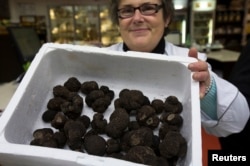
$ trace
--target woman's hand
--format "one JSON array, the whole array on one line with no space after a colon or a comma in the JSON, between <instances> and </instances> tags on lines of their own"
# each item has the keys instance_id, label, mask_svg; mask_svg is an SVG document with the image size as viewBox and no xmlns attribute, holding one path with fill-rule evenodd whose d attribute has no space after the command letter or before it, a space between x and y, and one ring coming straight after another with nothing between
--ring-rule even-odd
<instances>
[{"instance_id":1,"label":"woman's hand","mask_svg":"<svg viewBox=\"0 0 250 166\"><path fill-rule=\"evenodd\" d=\"M207 62L198 59L198 54L198 53L196 48L190 48L189 53L189 57L193 57L199 60L197 62L191 63L188 65L188 69L190 69L193 73L194 71L192 78L193 76L193 79L200 82L200 98L203 98L205 95L206 88L209 87L210 83L210 74L208 70L208 66Z\"/></svg>"}]
</instances>

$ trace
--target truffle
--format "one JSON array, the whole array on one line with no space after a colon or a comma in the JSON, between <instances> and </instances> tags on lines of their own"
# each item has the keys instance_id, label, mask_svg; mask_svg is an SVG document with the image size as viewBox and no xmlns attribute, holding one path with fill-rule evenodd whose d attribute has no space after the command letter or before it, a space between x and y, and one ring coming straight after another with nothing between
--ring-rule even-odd
<instances>
[{"instance_id":1,"label":"truffle","mask_svg":"<svg viewBox=\"0 0 250 166\"><path fill-rule=\"evenodd\" d=\"M127 151L125 150L129 148L136 146L146 146L151 147L153 146L154 136L152 129L146 127L142 127L137 130L133 130L125 133L123 137L122 138L122 147L126 149L123 150Z\"/></svg>"},{"instance_id":2,"label":"truffle","mask_svg":"<svg viewBox=\"0 0 250 166\"><path fill-rule=\"evenodd\" d=\"M91 106L94 112L103 113L105 112L111 103L111 101L109 97L108 96L104 96L104 97L99 98L94 101Z\"/></svg>"},{"instance_id":3,"label":"truffle","mask_svg":"<svg viewBox=\"0 0 250 166\"><path fill-rule=\"evenodd\" d=\"M103 85L100 87L100 91L101 89L104 93L106 97L107 95L110 99L111 100L115 99L114 98L114 94L115 95L113 90L110 90L108 86Z\"/></svg>"},{"instance_id":4,"label":"truffle","mask_svg":"<svg viewBox=\"0 0 250 166\"><path fill-rule=\"evenodd\" d=\"M90 125L90 121L91 121L89 117L85 115L83 115L79 117L75 120L80 122L85 126L86 130Z\"/></svg>"},{"instance_id":5,"label":"truffle","mask_svg":"<svg viewBox=\"0 0 250 166\"><path fill-rule=\"evenodd\" d=\"M162 156L167 159L175 157L184 157L186 155L187 149L187 143L184 137L178 132L173 131L169 131L165 136L161 143L159 144L159 148L161 156Z\"/></svg>"},{"instance_id":6,"label":"truffle","mask_svg":"<svg viewBox=\"0 0 250 166\"><path fill-rule=\"evenodd\" d=\"M62 104L61 105L61 109L64 114L69 118L71 119L75 119L79 117L81 115L83 107L83 98L81 96L77 95L75 95L72 99L72 101L66 101Z\"/></svg>"},{"instance_id":7,"label":"truffle","mask_svg":"<svg viewBox=\"0 0 250 166\"><path fill-rule=\"evenodd\" d=\"M164 110L165 108L163 100L158 99L154 99L153 101L152 99L151 105L155 110L156 114L161 114Z\"/></svg>"},{"instance_id":8,"label":"truffle","mask_svg":"<svg viewBox=\"0 0 250 166\"><path fill-rule=\"evenodd\" d=\"M178 126L170 125L167 123L162 123L160 127L158 132L160 133L158 134L160 139L162 139L160 140L164 139L165 135L170 131L174 131L179 132L180 130L180 128Z\"/></svg>"},{"instance_id":9,"label":"truffle","mask_svg":"<svg viewBox=\"0 0 250 166\"><path fill-rule=\"evenodd\" d=\"M84 138L84 147L88 154L90 154L100 156L104 156L104 155L106 151L106 143L105 139L98 135L91 135Z\"/></svg>"},{"instance_id":10,"label":"truffle","mask_svg":"<svg viewBox=\"0 0 250 166\"><path fill-rule=\"evenodd\" d=\"M55 116L53 120L51 122L51 126L57 129L62 129L64 126L67 120L67 118L62 112L58 112Z\"/></svg>"},{"instance_id":11,"label":"truffle","mask_svg":"<svg viewBox=\"0 0 250 166\"><path fill-rule=\"evenodd\" d=\"M126 109L128 113L129 113L134 110L136 110L142 107L142 105L145 105L147 101L146 98L141 91L137 90L132 90L125 89L121 90L119 94L119 98L115 100L115 108L122 108Z\"/></svg>"},{"instance_id":12,"label":"truffle","mask_svg":"<svg viewBox=\"0 0 250 166\"><path fill-rule=\"evenodd\" d=\"M157 115L154 108L153 107L148 105L146 105L142 106L139 110L138 108L136 119L141 126L145 126L150 128L153 129L157 128L159 124L160 120Z\"/></svg>"},{"instance_id":13,"label":"truffle","mask_svg":"<svg viewBox=\"0 0 250 166\"><path fill-rule=\"evenodd\" d=\"M33 132L33 138L34 138L30 143L30 145L42 146L47 147L57 148L58 146L58 144L54 137L54 133L52 129L48 128L41 128L43 129L38 129Z\"/></svg>"},{"instance_id":14,"label":"truffle","mask_svg":"<svg viewBox=\"0 0 250 166\"><path fill-rule=\"evenodd\" d=\"M128 126L130 119L129 120L129 115L125 109L121 108L118 108L114 110L114 111L110 116L109 123L107 125L105 130L107 135L110 137L115 138L120 138L122 135L124 131Z\"/></svg>"},{"instance_id":15,"label":"truffle","mask_svg":"<svg viewBox=\"0 0 250 166\"><path fill-rule=\"evenodd\" d=\"M56 131L58 132L55 132L53 138L54 136L54 138L57 142L59 148L61 148L65 146L67 141L67 138L64 132L60 131Z\"/></svg>"},{"instance_id":16,"label":"truffle","mask_svg":"<svg viewBox=\"0 0 250 166\"><path fill-rule=\"evenodd\" d=\"M42 115L42 120L45 122L50 122L54 119L55 115L59 112L58 111L52 110L46 110Z\"/></svg>"},{"instance_id":17,"label":"truffle","mask_svg":"<svg viewBox=\"0 0 250 166\"><path fill-rule=\"evenodd\" d=\"M90 107L92 107L92 105L96 99L97 100L99 98L103 98L105 95L103 91L99 90L95 90L91 91L87 96L86 94L85 100L86 104Z\"/></svg>"},{"instance_id":18,"label":"truffle","mask_svg":"<svg viewBox=\"0 0 250 166\"><path fill-rule=\"evenodd\" d=\"M65 87L61 85L56 85L53 89L53 93L54 97L60 97L66 99L68 98L70 91Z\"/></svg>"},{"instance_id":19,"label":"truffle","mask_svg":"<svg viewBox=\"0 0 250 166\"><path fill-rule=\"evenodd\" d=\"M168 96L165 101L164 106L165 104L165 110L166 112L170 112L178 114L182 112L183 108L182 104L178 99L176 96Z\"/></svg>"},{"instance_id":20,"label":"truffle","mask_svg":"<svg viewBox=\"0 0 250 166\"><path fill-rule=\"evenodd\" d=\"M78 92L80 90L81 86L81 84L79 80L75 77L71 77L64 83L64 87L65 87L70 91L74 92Z\"/></svg>"},{"instance_id":21,"label":"truffle","mask_svg":"<svg viewBox=\"0 0 250 166\"><path fill-rule=\"evenodd\" d=\"M173 125L179 127L177 128L181 128L183 124L183 119L181 115L173 113L164 113L163 115L162 113L161 120L161 121L170 124L168 125Z\"/></svg>"},{"instance_id":22,"label":"truffle","mask_svg":"<svg viewBox=\"0 0 250 166\"><path fill-rule=\"evenodd\" d=\"M86 95L90 93L90 92L94 90L98 90L99 88L99 86L97 82L95 81L85 81L87 82L83 82L81 85L81 89L80 89L82 93Z\"/></svg>"},{"instance_id":23,"label":"truffle","mask_svg":"<svg viewBox=\"0 0 250 166\"><path fill-rule=\"evenodd\" d=\"M64 103L66 100L61 97L55 97L53 98L52 98L48 101L47 106L48 109L51 110L61 111L61 107L60 107L62 103Z\"/></svg>"},{"instance_id":24,"label":"truffle","mask_svg":"<svg viewBox=\"0 0 250 166\"><path fill-rule=\"evenodd\" d=\"M86 134L86 129L84 125L81 122L77 121L69 120L65 123L64 127L64 131L67 138L67 143L70 149L77 151L83 151L83 139L85 132Z\"/></svg>"},{"instance_id":25,"label":"truffle","mask_svg":"<svg viewBox=\"0 0 250 166\"><path fill-rule=\"evenodd\" d=\"M104 134L105 133L105 129L107 125L107 120L105 119L104 118L103 114L99 113L96 113L96 115L95 113L91 122L91 125L92 129L93 129L100 134Z\"/></svg>"},{"instance_id":26,"label":"truffle","mask_svg":"<svg viewBox=\"0 0 250 166\"><path fill-rule=\"evenodd\" d=\"M119 140L113 139L108 139L106 143L107 143L106 152L107 154L111 154L118 153L121 151L120 142Z\"/></svg>"},{"instance_id":27,"label":"truffle","mask_svg":"<svg viewBox=\"0 0 250 166\"><path fill-rule=\"evenodd\" d=\"M33 137L36 139L43 139L47 137L53 137L53 130L50 128L40 128L42 129L38 129L33 132Z\"/></svg>"},{"instance_id":28,"label":"truffle","mask_svg":"<svg viewBox=\"0 0 250 166\"><path fill-rule=\"evenodd\" d=\"M156 156L154 152L150 147L144 146L134 146L136 147L132 147L127 153L124 157L125 160L137 163L139 163L147 165L150 163L150 165L152 161L149 160L153 160L151 159L156 158Z\"/></svg>"}]
</instances>

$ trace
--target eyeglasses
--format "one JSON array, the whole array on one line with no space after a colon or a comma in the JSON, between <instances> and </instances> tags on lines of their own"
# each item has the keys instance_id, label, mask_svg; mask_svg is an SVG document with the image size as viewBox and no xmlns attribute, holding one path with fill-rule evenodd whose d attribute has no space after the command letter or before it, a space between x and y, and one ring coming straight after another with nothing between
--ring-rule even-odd
<instances>
[{"instance_id":1,"label":"eyeglasses","mask_svg":"<svg viewBox=\"0 0 250 166\"><path fill-rule=\"evenodd\" d=\"M145 16L151 15L158 12L162 7L162 5L154 4L144 4L138 7L136 7L128 6L120 9L119 8L117 12L119 17L119 18L126 19L124 18L129 18L134 16L136 10L138 9L142 15L147 15Z\"/></svg>"}]
</instances>

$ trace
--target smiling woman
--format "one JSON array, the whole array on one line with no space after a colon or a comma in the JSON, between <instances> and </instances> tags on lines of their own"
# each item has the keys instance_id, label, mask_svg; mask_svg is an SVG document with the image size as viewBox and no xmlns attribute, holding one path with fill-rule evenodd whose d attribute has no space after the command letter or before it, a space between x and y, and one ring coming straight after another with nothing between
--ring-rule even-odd
<instances>
[{"instance_id":1,"label":"smiling woman","mask_svg":"<svg viewBox=\"0 0 250 166\"><path fill-rule=\"evenodd\" d=\"M115 9L111 13L112 18L114 22L118 24L121 36L129 49L134 50L145 52L149 52L154 49L161 39L162 36L166 34L166 30L168 29L168 25L172 19L173 11L173 5L165 4L165 1L157 0L145 1L121 0L119 4L116 3L112 3L111 8ZM168 6L169 11L164 7ZM166 3L171 3L167 1ZM167 12L165 15L165 10Z\"/></svg>"}]
</instances>

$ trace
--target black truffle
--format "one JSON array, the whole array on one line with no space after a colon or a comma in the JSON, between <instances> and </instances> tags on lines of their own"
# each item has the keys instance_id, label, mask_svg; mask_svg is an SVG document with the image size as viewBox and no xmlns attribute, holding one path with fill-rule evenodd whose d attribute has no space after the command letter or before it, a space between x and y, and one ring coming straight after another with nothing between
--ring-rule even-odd
<instances>
[{"instance_id":1,"label":"black truffle","mask_svg":"<svg viewBox=\"0 0 250 166\"><path fill-rule=\"evenodd\" d=\"M105 96L100 98L99 98L94 101L91 106L94 112L103 113L105 112L111 103L111 101L109 97Z\"/></svg>"},{"instance_id":2,"label":"black truffle","mask_svg":"<svg viewBox=\"0 0 250 166\"><path fill-rule=\"evenodd\" d=\"M47 110L43 113L42 117L42 120L45 122L51 122L54 118L55 116L58 112L59 111L51 110Z\"/></svg>"},{"instance_id":3,"label":"black truffle","mask_svg":"<svg viewBox=\"0 0 250 166\"><path fill-rule=\"evenodd\" d=\"M178 132L173 131L169 131L166 135L162 141L159 145L160 154L166 159L176 157L184 157L186 155L187 149L187 143L184 137Z\"/></svg>"},{"instance_id":4,"label":"black truffle","mask_svg":"<svg viewBox=\"0 0 250 166\"><path fill-rule=\"evenodd\" d=\"M180 102L176 96L168 96L165 101L164 106L165 104L165 110L166 112L170 112L178 114L182 112L183 108L183 106L181 102Z\"/></svg>"},{"instance_id":5,"label":"black truffle","mask_svg":"<svg viewBox=\"0 0 250 166\"><path fill-rule=\"evenodd\" d=\"M58 132L55 132L53 138L54 136L54 138L57 142L59 148L63 148L66 144L67 140L67 138L64 132L60 131L56 131Z\"/></svg>"},{"instance_id":6,"label":"black truffle","mask_svg":"<svg viewBox=\"0 0 250 166\"><path fill-rule=\"evenodd\" d=\"M87 96L86 94L85 100L86 104L90 107L92 107L92 105L95 101L96 100L99 98L103 98L105 95L103 91L99 90L95 90L91 91Z\"/></svg>"},{"instance_id":7,"label":"black truffle","mask_svg":"<svg viewBox=\"0 0 250 166\"><path fill-rule=\"evenodd\" d=\"M53 98L52 98L48 101L47 106L48 109L51 110L61 111L61 104L65 102L66 100L61 97L55 97Z\"/></svg>"},{"instance_id":8,"label":"black truffle","mask_svg":"<svg viewBox=\"0 0 250 166\"><path fill-rule=\"evenodd\" d=\"M99 88L99 86L97 82L95 81L85 81L87 82L83 82L81 85L81 89L80 89L82 93L86 94L86 95L90 93L90 92L94 90L98 90Z\"/></svg>"},{"instance_id":9,"label":"black truffle","mask_svg":"<svg viewBox=\"0 0 250 166\"><path fill-rule=\"evenodd\" d=\"M64 131L67 138L67 143L70 149L77 151L83 151L83 139L85 132L86 134L86 129L84 125L81 122L77 121L69 120L65 123L64 127Z\"/></svg>"},{"instance_id":10,"label":"black truffle","mask_svg":"<svg viewBox=\"0 0 250 166\"><path fill-rule=\"evenodd\" d=\"M79 80L75 77L71 77L64 83L64 87L65 87L70 91L74 92L78 92L80 90L81 86L81 84Z\"/></svg>"},{"instance_id":11,"label":"black truffle","mask_svg":"<svg viewBox=\"0 0 250 166\"><path fill-rule=\"evenodd\" d=\"M132 147L127 153L124 157L125 160L137 163L146 164L147 166L150 162L150 165L152 161L149 161L157 157L154 152L150 147L146 146L134 146L136 147Z\"/></svg>"},{"instance_id":12,"label":"black truffle","mask_svg":"<svg viewBox=\"0 0 250 166\"><path fill-rule=\"evenodd\" d=\"M183 124L183 119L181 115L180 114L170 113L164 113L163 115L162 113L161 120L161 121L170 124L168 125L173 125L179 127L177 128L181 128Z\"/></svg>"},{"instance_id":13,"label":"black truffle","mask_svg":"<svg viewBox=\"0 0 250 166\"><path fill-rule=\"evenodd\" d=\"M141 126L145 126L150 128L153 129L157 128L159 124L160 120L157 115L154 108L153 107L148 105L146 105L142 106L139 110L138 108L136 119Z\"/></svg>"},{"instance_id":14,"label":"black truffle","mask_svg":"<svg viewBox=\"0 0 250 166\"><path fill-rule=\"evenodd\" d=\"M72 101L66 101L62 104L61 105L61 109L64 114L69 118L72 119L76 119L81 115L83 108L83 98L79 95L75 95L72 99Z\"/></svg>"},{"instance_id":15,"label":"black truffle","mask_svg":"<svg viewBox=\"0 0 250 166\"><path fill-rule=\"evenodd\" d=\"M61 112L58 112L55 116L53 120L51 122L51 126L57 129L62 129L67 121L67 117Z\"/></svg>"},{"instance_id":16,"label":"black truffle","mask_svg":"<svg viewBox=\"0 0 250 166\"><path fill-rule=\"evenodd\" d=\"M142 127L137 130L132 130L128 132L126 132L122 138L122 143L121 141L122 147L125 151L130 148L136 146L145 146L152 147L154 143L153 140L154 135L152 129L146 127Z\"/></svg>"},{"instance_id":17,"label":"black truffle","mask_svg":"<svg viewBox=\"0 0 250 166\"><path fill-rule=\"evenodd\" d=\"M107 142L106 153L109 154L119 153L121 151L120 142L119 140L115 139L108 139Z\"/></svg>"},{"instance_id":18,"label":"black truffle","mask_svg":"<svg viewBox=\"0 0 250 166\"><path fill-rule=\"evenodd\" d=\"M107 95L110 99L111 100L115 99L114 98L114 94L115 95L113 90L112 90L107 86L103 85L100 87L100 91L101 89L104 93L106 97Z\"/></svg>"},{"instance_id":19,"label":"black truffle","mask_svg":"<svg viewBox=\"0 0 250 166\"><path fill-rule=\"evenodd\" d=\"M52 129L48 128L41 128L43 129L38 129L33 132L33 138L34 138L30 143L30 145L41 146L47 147L58 148L58 144L54 137L54 133Z\"/></svg>"},{"instance_id":20,"label":"black truffle","mask_svg":"<svg viewBox=\"0 0 250 166\"><path fill-rule=\"evenodd\" d=\"M119 98L115 100L115 108L122 108L126 109L129 114L132 111L137 110L143 106L147 100L145 100L146 98L141 91L137 90L132 90L124 89L122 90L121 90L119 94Z\"/></svg>"},{"instance_id":21,"label":"black truffle","mask_svg":"<svg viewBox=\"0 0 250 166\"><path fill-rule=\"evenodd\" d=\"M88 154L90 154L100 156L104 156L104 155L106 151L106 143L105 139L98 135L91 135L84 138L84 147Z\"/></svg>"},{"instance_id":22,"label":"black truffle","mask_svg":"<svg viewBox=\"0 0 250 166\"><path fill-rule=\"evenodd\" d=\"M114 111L111 115L109 120L110 120L105 129L106 133L109 137L116 138L120 138L122 135L124 131L128 126L130 119L129 120L129 115L125 109L121 108L118 108L114 110Z\"/></svg>"},{"instance_id":23,"label":"black truffle","mask_svg":"<svg viewBox=\"0 0 250 166\"><path fill-rule=\"evenodd\" d=\"M180 128L178 126L170 125L167 123L162 123L160 127L158 133L159 131L159 137L161 140L164 139L165 135L170 131L174 131L179 132L180 130Z\"/></svg>"},{"instance_id":24,"label":"black truffle","mask_svg":"<svg viewBox=\"0 0 250 166\"><path fill-rule=\"evenodd\" d=\"M66 99L69 97L70 91L65 87L61 85L56 85L53 89L53 93L54 97L60 97Z\"/></svg>"},{"instance_id":25,"label":"black truffle","mask_svg":"<svg viewBox=\"0 0 250 166\"><path fill-rule=\"evenodd\" d=\"M158 99L154 99L151 103L151 105L155 110L156 114L161 114L164 110L165 108L163 100Z\"/></svg>"},{"instance_id":26,"label":"black truffle","mask_svg":"<svg viewBox=\"0 0 250 166\"><path fill-rule=\"evenodd\" d=\"M107 120L105 119L104 118L103 114L99 113L96 113L96 115L95 113L91 122L91 125L92 129L93 129L100 134L104 134L105 133L105 129L107 125Z\"/></svg>"},{"instance_id":27,"label":"black truffle","mask_svg":"<svg viewBox=\"0 0 250 166\"><path fill-rule=\"evenodd\" d=\"M85 115L83 115L79 117L75 120L80 122L85 126L86 130L90 125L90 121L91 121L89 117Z\"/></svg>"}]
</instances>

